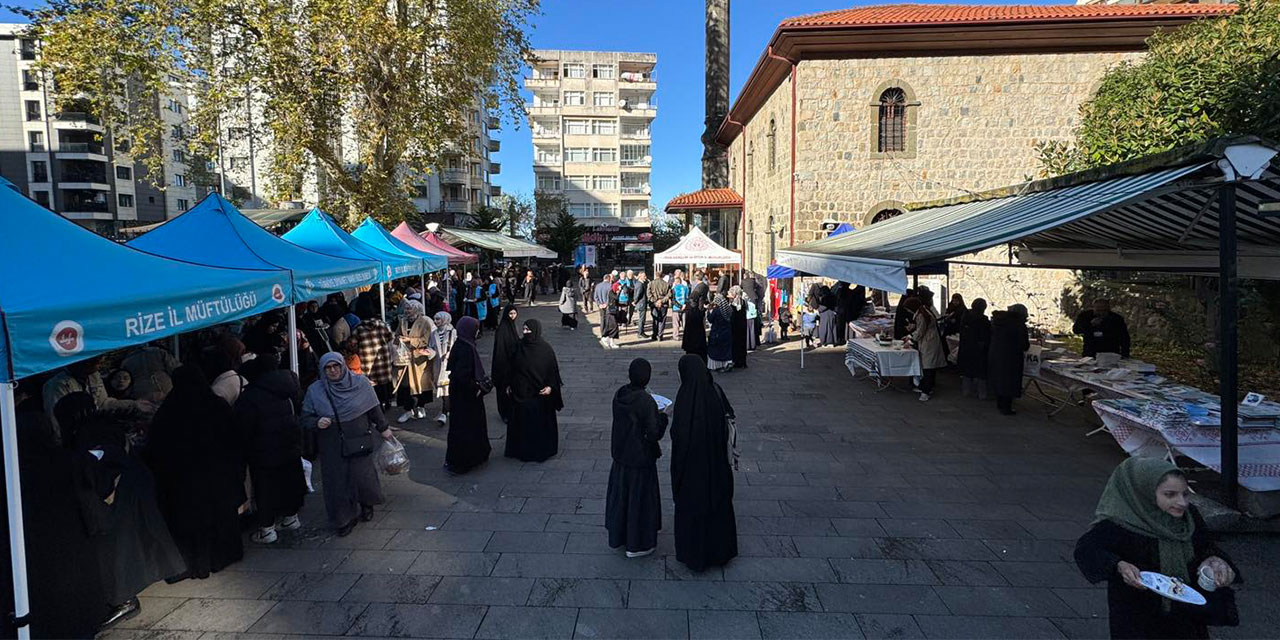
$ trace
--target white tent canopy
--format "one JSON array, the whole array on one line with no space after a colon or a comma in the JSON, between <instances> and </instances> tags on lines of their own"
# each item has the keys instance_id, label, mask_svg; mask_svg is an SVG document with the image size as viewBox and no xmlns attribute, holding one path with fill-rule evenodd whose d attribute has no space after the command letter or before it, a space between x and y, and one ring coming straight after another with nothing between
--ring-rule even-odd
<instances>
[{"instance_id":1,"label":"white tent canopy","mask_svg":"<svg viewBox=\"0 0 1280 640\"><path fill-rule=\"evenodd\" d=\"M654 255L654 265L671 264L728 264L741 265L742 258L739 253L723 248L708 237L698 227L692 227L687 235L669 249Z\"/></svg>"}]
</instances>

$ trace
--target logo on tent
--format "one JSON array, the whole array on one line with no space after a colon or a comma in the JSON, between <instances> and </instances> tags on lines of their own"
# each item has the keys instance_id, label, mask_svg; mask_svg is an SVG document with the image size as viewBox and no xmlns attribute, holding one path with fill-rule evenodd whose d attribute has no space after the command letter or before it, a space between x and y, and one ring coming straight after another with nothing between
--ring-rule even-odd
<instances>
[{"instance_id":1,"label":"logo on tent","mask_svg":"<svg viewBox=\"0 0 1280 640\"><path fill-rule=\"evenodd\" d=\"M392 267L389 265L387 265L386 270L386 275L389 280L392 276Z\"/></svg>"},{"instance_id":2,"label":"logo on tent","mask_svg":"<svg viewBox=\"0 0 1280 640\"><path fill-rule=\"evenodd\" d=\"M283 302L285 298L285 294L282 286L277 283L272 286L271 296L273 301L277 303Z\"/></svg>"},{"instance_id":3,"label":"logo on tent","mask_svg":"<svg viewBox=\"0 0 1280 640\"><path fill-rule=\"evenodd\" d=\"M50 344L58 355L63 356L75 355L84 349L84 331L82 326L74 321L67 320L57 323L54 327L49 339Z\"/></svg>"}]
</instances>

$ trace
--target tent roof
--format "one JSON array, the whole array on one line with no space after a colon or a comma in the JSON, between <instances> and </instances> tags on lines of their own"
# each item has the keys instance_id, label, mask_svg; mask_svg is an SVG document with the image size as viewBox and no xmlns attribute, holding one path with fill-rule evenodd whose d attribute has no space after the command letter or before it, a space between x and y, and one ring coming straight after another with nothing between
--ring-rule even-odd
<instances>
[{"instance_id":1,"label":"tent roof","mask_svg":"<svg viewBox=\"0 0 1280 640\"><path fill-rule=\"evenodd\" d=\"M550 259L558 257L555 253L539 245L491 231L440 227L440 231L449 241L460 244L469 244L495 251L500 251L506 258L525 257L532 257Z\"/></svg>"},{"instance_id":2,"label":"tent roof","mask_svg":"<svg viewBox=\"0 0 1280 640\"><path fill-rule=\"evenodd\" d=\"M318 253L293 244L272 234L253 222L217 193L211 193L193 208L129 242L128 246L159 255L212 266L251 269L287 269L292 272L294 288L290 295L294 302L315 299L334 292L372 284L378 281L379 263L371 260L351 260Z\"/></svg>"},{"instance_id":3,"label":"tent roof","mask_svg":"<svg viewBox=\"0 0 1280 640\"><path fill-rule=\"evenodd\" d=\"M447 268L447 258L435 252L422 250L414 247L394 236L370 217L366 217L360 226L352 232L353 236L375 247L391 253L420 259L423 263L424 270L428 272L443 270Z\"/></svg>"},{"instance_id":4,"label":"tent roof","mask_svg":"<svg viewBox=\"0 0 1280 640\"><path fill-rule=\"evenodd\" d=\"M348 234L329 215L314 207L296 227L281 237L298 245L327 255L360 260L378 260L382 265L382 272L379 281L386 281L423 273L422 259L389 253L372 246Z\"/></svg>"},{"instance_id":5,"label":"tent roof","mask_svg":"<svg viewBox=\"0 0 1280 640\"><path fill-rule=\"evenodd\" d=\"M421 234L416 233L406 222L402 222L391 234L412 246L419 247L423 250L446 256L449 264L456 264L475 263L480 258L476 255L462 251L448 244L429 231L425 231Z\"/></svg>"},{"instance_id":6,"label":"tent roof","mask_svg":"<svg viewBox=\"0 0 1280 640\"><path fill-rule=\"evenodd\" d=\"M251 270L218 268L161 257L109 241L44 208L12 189L0 189L0 208L6 226L0 240L0 304L0 380L9 381L50 370L101 354L176 334L256 315L289 303L290 274L283 270Z\"/></svg>"},{"instance_id":7,"label":"tent roof","mask_svg":"<svg viewBox=\"0 0 1280 640\"><path fill-rule=\"evenodd\" d=\"M1219 140L1056 179L1035 182L932 204L862 230L781 250L777 261L794 268L893 291L905 289L906 270L1007 243L1016 244L1028 264L1068 267L1090 266L1117 269L1162 269L1192 272L1217 270L1217 190L1223 179L1219 166L1226 166L1245 176L1257 174L1257 179L1239 183L1237 205L1241 277L1280 279L1280 221L1258 215L1258 202L1280 199L1280 174L1274 161L1278 146L1253 137ZM1085 255L1092 256L1088 262L1074 261Z\"/></svg>"},{"instance_id":8,"label":"tent roof","mask_svg":"<svg viewBox=\"0 0 1280 640\"><path fill-rule=\"evenodd\" d=\"M310 209L301 208L297 209L243 209L238 211L245 217L262 227L271 227L281 223L300 219L308 213ZM121 228L121 233L135 235L149 232L167 223L166 221L156 223Z\"/></svg>"},{"instance_id":9,"label":"tent roof","mask_svg":"<svg viewBox=\"0 0 1280 640\"><path fill-rule=\"evenodd\" d=\"M708 237L698 227L691 227L688 234L682 238L671 248L654 256L654 264L741 264L741 255L736 252L723 248Z\"/></svg>"}]
</instances>

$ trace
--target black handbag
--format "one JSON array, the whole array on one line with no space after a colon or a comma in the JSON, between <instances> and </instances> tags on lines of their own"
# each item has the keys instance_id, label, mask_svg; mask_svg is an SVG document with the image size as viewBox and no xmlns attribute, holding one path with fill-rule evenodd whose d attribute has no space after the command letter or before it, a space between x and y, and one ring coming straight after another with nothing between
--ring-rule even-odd
<instances>
[{"instance_id":1,"label":"black handbag","mask_svg":"<svg viewBox=\"0 0 1280 640\"><path fill-rule=\"evenodd\" d=\"M489 376L484 376L486 377L476 379L475 383L479 391L481 396L486 395L494 390L494 384Z\"/></svg>"},{"instance_id":2,"label":"black handbag","mask_svg":"<svg viewBox=\"0 0 1280 640\"><path fill-rule=\"evenodd\" d=\"M340 446L340 456L345 459L364 457L373 453L376 448L376 441L373 426L366 426L363 432L349 434L339 418L335 402L326 388L326 393L334 413L334 425L338 430Z\"/></svg>"}]
</instances>

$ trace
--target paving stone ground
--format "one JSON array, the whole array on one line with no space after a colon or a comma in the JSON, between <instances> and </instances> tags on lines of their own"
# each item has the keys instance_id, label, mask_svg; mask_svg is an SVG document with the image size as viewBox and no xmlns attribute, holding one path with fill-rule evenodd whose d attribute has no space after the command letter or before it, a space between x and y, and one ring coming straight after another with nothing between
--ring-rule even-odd
<instances>
[{"instance_id":1,"label":"paving stone ground","mask_svg":"<svg viewBox=\"0 0 1280 640\"><path fill-rule=\"evenodd\" d=\"M678 343L640 343L630 334L621 350L603 351L587 325L574 332L561 330L553 306L541 305L525 313L541 319L558 354L565 385L560 456L539 465L502 458L504 427L490 403L489 431L495 453L485 468L454 478L441 471L446 431L422 420L400 435L414 462L410 474L383 480L390 501L346 539L326 531L320 494L308 498L301 535L286 534L269 549L247 543L245 561L206 580L154 585L142 595L143 613L105 637L190 638L317 636L464 638L1090 638L1107 636L1105 589L1086 584L1070 560L1074 541L1089 523L1100 489L1123 453L1107 436L1083 437L1089 427L1078 416L1050 420L1028 403L1016 418L1001 417L992 405L958 397L958 379L944 374L934 400L921 404L913 394L876 390L850 377L836 348L811 353L802 371L794 343L751 353L748 368L718 377L737 411L742 459L735 495L741 556L723 568L695 575L674 559L666 456L660 462L666 527L654 556L630 560L607 548L602 516L609 468L610 397L625 380L628 361L642 355L655 365L651 390L673 398L678 385ZM1275 538L1235 536L1224 543L1245 569L1248 586L1238 595L1244 626L1215 632L1215 637L1273 638L1280 627L1280 545ZM491 339L481 340L487 363Z\"/></svg>"}]
</instances>

